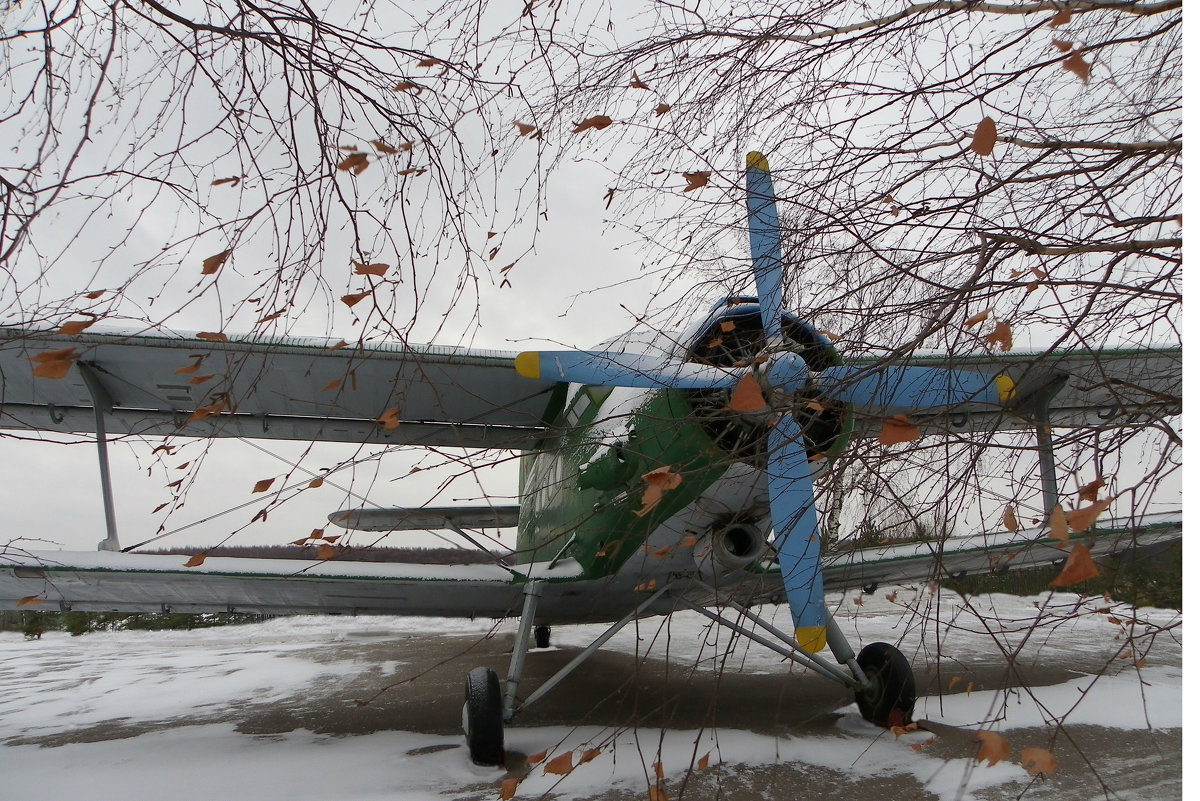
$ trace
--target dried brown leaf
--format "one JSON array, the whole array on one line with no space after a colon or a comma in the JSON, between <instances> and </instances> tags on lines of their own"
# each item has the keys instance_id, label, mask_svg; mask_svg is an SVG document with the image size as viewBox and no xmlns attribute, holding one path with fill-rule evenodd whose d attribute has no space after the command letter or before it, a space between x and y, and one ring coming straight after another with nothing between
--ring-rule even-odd
<instances>
[{"instance_id":1,"label":"dried brown leaf","mask_svg":"<svg viewBox=\"0 0 1200 801\"><path fill-rule=\"evenodd\" d=\"M318 488L322 486L324 482L324 478L316 478L308 483L308 488L313 489Z\"/></svg>"},{"instance_id":2,"label":"dried brown leaf","mask_svg":"<svg viewBox=\"0 0 1200 801\"><path fill-rule=\"evenodd\" d=\"M711 171L700 171L702 172L682 173L687 183L686 188L682 191L687 192L702 188L708 185Z\"/></svg>"},{"instance_id":3,"label":"dried brown leaf","mask_svg":"<svg viewBox=\"0 0 1200 801\"><path fill-rule=\"evenodd\" d=\"M768 408L760 385L753 375L748 373L740 379L731 396L728 406L730 410L741 413L752 413Z\"/></svg>"},{"instance_id":4,"label":"dried brown leaf","mask_svg":"<svg viewBox=\"0 0 1200 801\"><path fill-rule=\"evenodd\" d=\"M226 334L215 332L200 332L196 334L196 338L209 341L227 342L228 338Z\"/></svg>"},{"instance_id":5,"label":"dried brown leaf","mask_svg":"<svg viewBox=\"0 0 1200 801\"><path fill-rule=\"evenodd\" d=\"M371 294L371 290L358 293L345 295L341 297L341 302L342 302L349 307L352 307Z\"/></svg>"},{"instance_id":6,"label":"dried brown leaf","mask_svg":"<svg viewBox=\"0 0 1200 801\"><path fill-rule=\"evenodd\" d=\"M96 319L82 320L69 321L63 324L57 331L58 334L70 336L78 335L88 328L95 324Z\"/></svg>"},{"instance_id":7,"label":"dried brown leaf","mask_svg":"<svg viewBox=\"0 0 1200 801\"><path fill-rule=\"evenodd\" d=\"M323 392L330 391L336 389L342 385L342 379L332 379L324 386L318 391Z\"/></svg>"},{"instance_id":8,"label":"dried brown leaf","mask_svg":"<svg viewBox=\"0 0 1200 801\"><path fill-rule=\"evenodd\" d=\"M414 91L418 94L421 90L421 87L410 81L404 80L397 83L393 88L393 92L401 92Z\"/></svg>"},{"instance_id":9,"label":"dried brown leaf","mask_svg":"<svg viewBox=\"0 0 1200 801\"><path fill-rule=\"evenodd\" d=\"M536 765L543 761L547 755L547 750L544 750L527 756L526 760L526 764L531 766Z\"/></svg>"},{"instance_id":10,"label":"dried brown leaf","mask_svg":"<svg viewBox=\"0 0 1200 801\"><path fill-rule=\"evenodd\" d=\"M573 752L567 751L552 759L545 763L543 770L544 775L548 774L564 776L569 774L574 768L573 759Z\"/></svg>"},{"instance_id":11,"label":"dried brown leaf","mask_svg":"<svg viewBox=\"0 0 1200 801\"><path fill-rule=\"evenodd\" d=\"M1072 49L1074 43L1058 39L1054 39L1051 43L1053 47L1057 49L1059 52L1066 53Z\"/></svg>"},{"instance_id":12,"label":"dried brown leaf","mask_svg":"<svg viewBox=\"0 0 1200 801\"><path fill-rule=\"evenodd\" d=\"M988 308L969 317L964 324L967 329L985 321L990 316L992 309Z\"/></svg>"},{"instance_id":13,"label":"dried brown leaf","mask_svg":"<svg viewBox=\"0 0 1200 801\"><path fill-rule=\"evenodd\" d=\"M1074 585L1098 576L1099 572L1091 556L1089 547L1079 542L1071 551L1061 572L1048 586L1053 587L1065 587Z\"/></svg>"},{"instance_id":14,"label":"dried brown leaf","mask_svg":"<svg viewBox=\"0 0 1200 801\"><path fill-rule=\"evenodd\" d=\"M660 103L655 107L654 112L656 116L661 116L670 111L671 106L665 103Z\"/></svg>"},{"instance_id":15,"label":"dried brown leaf","mask_svg":"<svg viewBox=\"0 0 1200 801\"><path fill-rule=\"evenodd\" d=\"M1049 775L1054 773L1058 766L1057 759L1046 749L1035 747L1028 747L1021 750L1020 755L1020 762L1030 775Z\"/></svg>"},{"instance_id":16,"label":"dried brown leaf","mask_svg":"<svg viewBox=\"0 0 1200 801\"><path fill-rule=\"evenodd\" d=\"M883 422L879 438L879 442L884 445L890 445L916 441L921 436L918 427L912 423L906 415L896 415Z\"/></svg>"},{"instance_id":17,"label":"dried brown leaf","mask_svg":"<svg viewBox=\"0 0 1200 801\"><path fill-rule=\"evenodd\" d=\"M254 493L259 493L266 492L272 485L276 479L274 478L267 479L263 479L256 482L252 491Z\"/></svg>"},{"instance_id":18,"label":"dried brown leaf","mask_svg":"<svg viewBox=\"0 0 1200 801\"><path fill-rule=\"evenodd\" d=\"M197 385L205 383L215 378L215 374L195 376L189 380L189 385Z\"/></svg>"},{"instance_id":19,"label":"dried brown leaf","mask_svg":"<svg viewBox=\"0 0 1200 801\"><path fill-rule=\"evenodd\" d=\"M1003 524L1006 530L1010 532L1015 532L1019 530L1019 523L1014 509L1012 505L1006 505L1003 515Z\"/></svg>"},{"instance_id":20,"label":"dried brown leaf","mask_svg":"<svg viewBox=\"0 0 1200 801\"><path fill-rule=\"evenodd\" d=\"M999 762L1009 759L1011 755L1011 746L1005 738L996 732L986 731L981 731L976 734L976 740L981 742L975 758L977 762L987 761L989 767L993 766Z\"/></svg>"},{"instance_id":21,"label":"dried brown leaf","mask_svg":"<svg viewBox=\"0 0 1200 801\"><path fill-rule=\"evenodd\" d=\"M1079 488L1078 495L1080 502L1093 502L1097 501L1099 490L1106 485L1106 479L1102 476Z\"/></svg>"},{"instance_id":22,"label":"dried brown leaf","mask_svg":"<svg viewBox=\"0 0 1200 801\"><path fill-rule=\"evenodd\" d=\"M1011 350L1012 346L1012 333L1011 326L1008 322L1002 321L997 321L994 331L985 337L985 341L990 345L997 346L1001 352L1006 352Z\"/></svg>"},{"instance_id":23,"label":"dried brown leaf","mask_svg":"<svg viewBox=\"0 0 1200 801\"><path fill-rule=\"evenodd\" d=\"M498 798L502 801L508 801L514 797L518 786L520 782L520 778L511 777L503 780L500 785Z\"/></svg>"},{"instance_id":24,"label":"dried brown leaf","mask_svg":"<svg viewBox=\"0 0 1200 801\"><path fill-rule=\"evenodd\" d=\"M601 755L602 751L599 749L592 748L584 751L580 756L578 765L586 764L592 761L597 757Z\"/></svg>"},{"instance_id":25,"label":"dried brown leaf","mask_svg":"<svg viewBox=\"0 0 1200 801\"><path fill-rule=\"evenodd\" d=\"M51 379L62 379L67 375L71 367L78 359L80 355L74 348L65 348L42 352L30 358L34 365L32 372L35 377Z\"/></svg>"},{"instance_id":26,"label":"dried brown leaf","mask_svg":"<svg viewBox=\"0 0 1200 801\"><path fill-rule=\"evenodd\" d=\"M105 294L105 290L97 290L86 293L84 297L88 299L97 299Z\"/></svg>"},{"instance_id":27,"label":"dried brown leaf","mask_svg":"<svg viewBox=\"0 0 1200 801\"><path fill-rule=\"evenodd\" d=\"M376 140L371 140L370 144L374 147L377 152L382 154L389 155L399 153L398 149L377 138Z\"/></svg>"},{"instance_id":28,"label":"dried brown leaf","mask_svg":"<svg viewBox=\"0 0 1200 801\"><path fill-rule=\"evenodd\" d=\"M707 753L699 759L696 764L696 768L699 770L704 770L709 766L710 758L710 753Z\"/></svg>"},{"instance_id":29,"label":"dried brown leaf","mask_svg":"<svg viewBox=\"0 0 1200 801\"><path fill-rule=\"evenodd\" d=\"M958 683L962 681L962 676L953 676L949 681L947 689L952 690Z\"/></svg>"},{"instance_id":30,"label":"dried brown leaf","mask_svg":"<svg viewBox=\"0 0 1200 801\"><path fill-rule=\"evenodd\" d=\"M17 607L34 606L42 603L43 599L36 595L31 595L29 596L25 596L19 599L16 604Z\"/></svg>"},{"instance_id":31,"label":"dried brown leaf","mask_svg":"<svg viewBox=\"0 0 1200 801\"><path fill-rule=\"evenodd\" d=\"M643 474L642 481L647 485L641 497L642 507L633 513L641 518L659 504L666 492L679 486L682 482L682 475L672 472L668 464Z\"/></svg>"},{"instance_id":32,"label":"dried brown leaf","mask_svg":"<svg viewBox=\"0 0 1200 801\"><path fill-rule=\"evenodd\" d=\"M977 126L971 140L970 149L977 154L984 156L991 155L997 140L997 131L995 121L989 116L984 116Z\"/></svg>"},{"instance_id":33,"label":"dried brown leaf","mask_svg":"<svg viewBox=\"0 0 1200 801\"><path fill-rule=\"evenodd\" d=\"M427 57L418 61L418 67L434 67L439 65L442 63L439 59L432 57Z\"/></svg>"},{"instance_id":34,"label":"dried brown leaf","mask_svg":"<svg viewBox=\"0 0 1200 801\"><path fill-rule=\"evenodd\" d=\"M666 792L666 791L656 785L648 788L648 801L669 801L669 797Z\"/></svg>"},{"instance_id":35,"label":"dried brown leaf","mask_svg":"<svg viewBox=\"0 0 1200 801\"><path fill-rule=\"evenodd\" d=\"M519 136L525 136L533 133L537 130L536 126L517 121L513 124L518 128Z\"/></svg>"},{"instance_id":36,"label":"dried brown leaf","mask_svg":"<svg viewBox=\"0 0 1200 801\"><path fill-rule=\"evenodd\" d=\"M580 122L571 132L576 134L590 130L601 130L611 125L612 119L605 115L596 115Z\"/></svg>"},{"instance_id":37,"label":"dried brown leaf","mask_svg":"<svg viewBox=\"0 0 1200 801\"><path fill-rule=\"evenodd\" d=\"M1065 546L1069 540L1068 525L1065 513L1061 504L1057 504L1051 511L1049 518L1050 532L1048 536L1058 542L1059 547Z\"/></svg>"},{"instance_id":38,"label":"dried brown leaf","mask_svg":"<svg viewBox=\"0 0 1200 801\"><path fill-rule=\"evenodd\" d=\"M356 175L361 174L369 165L369 159L367 154L362 152L356 152L349 155L337 164L337 169L343 171L349 171Z\"/></svg>"},{"instance_id":39,"label":"dried brown leaf","mask_svg":"<svg viewBox=\"0 0 1200 801\"><path fill-rule=\"evenodd\" d=\"M1090 63L1086 61L1077 49L1067 57L1063 63L1063 68L1072 73L1082 80L1086 84L1090 81Z\"/></svg>"},{"instance_id":40,"label":"dried brown leaf","mask_svg":"<svg viewBox=\"0 0 1200 801\"><path fill-rule=\"evenodd\" d=\"M396 174L399 176L418 175L424 174L428 170L425 168L408 168L400 171Z\"/></svg>"},{"instance_id":41,"label":"dried brown leaf","mask_svg":"<svg viewBox=\"0 0 1200 801\"><path fill-rule=\"evenodd\" d=\"M393 430L400 426L399 407L393 407L388 409L377 419L377 423L386 430Z\"/></svg>"},{"instance_id":42,"label":"dried brown leaf","mask_svg":"<svg viewBox=\"0 0 1200 801\"><path fill-rule=\"evenodd\" d=\"M213 255L203 260L202 265L202 275L208 275L215 274L226 261L231 253L231 249L228 249Z\"/></svg>"},{"instance_id":43,"label":"dried brown leaf","mask_svg":"<svg viewBox=\"0 0 1200 801\"><path fill-rule=\"evenodd\" d=\"M204 564L207 557L207 555L203 553L191 556L184 564L185 567L195 567Z\"/></svg>"},{"instance_id":44,"label":"dried brown leaf","mask_svg":"<svg viewBox=\"0 0 1200 801\"><path fill-rule=\"evenodd\" d=\"M1083 532L1093 527L1099 517L1112 503L1112 498L1066 513L1066 522L1070 529L1076 532Z\"/></svg>"},{"instance_id":45,"label":"dried brown leaf","mask_svg":"<svg viewBox=\"0 0 1200 801\"><path fill-rule=\"evenodd\" d=\"M216 186L228 184L234 186L235 186L241 181L241 177L236 176L234 177L230 177L214 180L211 185Z\"/></svg>"},{"instance_id":46,"label":"dried brown leaf","mask_svg":"<svg viewBox=\"0 0 1200 801\"><path fill-rule=\"evenodd\" d=\"M1049 27L1059 27L1066 24L1070 21L1072 14L1070 8L1064 6L1053 16L1049 22Z\"/></svg>"},{"instance_id":47,"label":"dried brown leaf","mask_svg":"<svg viewBox=\"0 0 1200 801\"><path fill-rule=\"evenodd\" d=\"M316 558L322 561L327 561L333 558L337 552L336 546L327 544L322 544L317 546L316 553Z\"/></svg>"},{"instance_id":48,"label":"dried brown leaf","mask_svg":"<svg viewBox=\"0 0 1200 801\"><path fill-rule=\"evenodd\" d=\"M651 88L643 82L639 77L636 72L633 72L633 76L630 84L630 88L633 88L645 90L649 90Z\"/></svg>"}]
</instances>

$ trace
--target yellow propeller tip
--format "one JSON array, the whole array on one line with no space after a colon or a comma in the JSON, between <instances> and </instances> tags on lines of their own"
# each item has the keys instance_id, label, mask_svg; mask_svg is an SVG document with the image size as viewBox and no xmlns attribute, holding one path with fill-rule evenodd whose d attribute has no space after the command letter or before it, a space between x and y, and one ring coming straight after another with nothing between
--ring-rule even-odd
<instances>
[{"instance_id":1,"label":"yellow propeller tip","mask_svg":"<svg viewBox=\"0 0 1200 801\"><path fill-rule=\"evenodd\" d=\"M746 162L748 168L756 169L769 172L769 168L766 156L759 152L755 151L747 154Z\"/></svg>"},{"instance_id":2,"label":"yellow propeller tip","mask_svg":"<svg viewBox=\"0 0 1200 801\"><path fill-rule=\"evenodd\" d=\"M816 653L825 649L827 641L825 626L807 626L795 628L795 634L797 643L800 648L810 653Z\"/></svg>"},{"instance_id":3,"label":"yellow propeller tip","mask_svg":"<svg viewBox=\"0 0 1200 801\"><path fill-rule=\"evenodd\" d=\"M540 360L538 352L522 352L514 359L514 366L518 374L524 377L532 379L536 379L540 378Z\"/></svg>"}]
</instances>

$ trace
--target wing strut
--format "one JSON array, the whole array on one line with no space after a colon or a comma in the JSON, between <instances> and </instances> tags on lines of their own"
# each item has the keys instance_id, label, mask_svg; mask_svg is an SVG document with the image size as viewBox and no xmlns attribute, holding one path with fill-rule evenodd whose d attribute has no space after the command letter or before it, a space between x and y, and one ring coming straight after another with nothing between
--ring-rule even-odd
<instances>
[{"instance_id":1,"label":"wing strut","mask_svg":"<svg viewBox=\"0 0 1200 801\"><path fill-rule=\"evenodd\" d=\"M104 415L113 411L113 400L101 382L94 368L87 363L80 361L77 365L93 403L101 485L106 527L106 538L98 543L97 550L119 552L120 548L116 522L115 507L112 492Z\"/></svg>"},{"instance_id":2,"label":"wing strut","mask_svg":"<svg viewBox=\"0 0 1200 801\"><path fill-rule=\"evenodd\" d=\"M1015 407L1030 414L1034 419L1041 480L1044 512L1047 520L1059 501L1054 446L1050 425L1050 405L1052 400L1066 385L1070 376L1062 373L1024 396L1017 399Z\"/></svg>"}]
</instances>

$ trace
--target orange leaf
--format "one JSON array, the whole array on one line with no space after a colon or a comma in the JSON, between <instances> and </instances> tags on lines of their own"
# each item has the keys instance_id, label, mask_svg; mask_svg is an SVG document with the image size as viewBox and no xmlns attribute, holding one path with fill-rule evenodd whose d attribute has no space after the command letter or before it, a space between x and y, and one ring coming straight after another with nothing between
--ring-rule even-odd
<instances>
[{"instance_id":1,"label":"orange leaf","mask_svg":"<svg viewBox=\"0 0 1200 801\"><path fill-rule=\"evenodd\" d=\"M1072 16L1070 8L1064 6L1052 17L1049 23L1049 27L1059 27L1068 23Z\"/></svg>"},{"instance_id":2,"label":"orange leaf","mask_svg":"<svg viewBox=\"0 0 1200 801\"><path fill-rule=\"evenodd\" d=\"M507 801L515 796L517 788L521 779L509 777L503 780L500 785L499 796L500 801Z\"/></svg>"},{"instance_id":3,"label":"orange leaf","mask_svg":"<svg viewBox=\"0 0 1200 801\"><path fill-rule=\"evenodd\" d=\"M669 801L669 798L667 794L661 787L655 786L651 786L648 790L648 801Z\"/></svg>"},{"instance_id":4,"label":"orange leaf","mask_svg":"<svg viewBox=\"0 0 1200 801\"><path fill-rule=\"evenodd\" d=\"M687 187L682 191L687 192L707 186L711 175L711 171L700 171L702 172L685 173L681 173L687 182Z\"/></svg>"},{"instance_id":5,"label":"orange leaf","mask_svg":"<svg viewBox=\"0 0 1200 801\"><path fill-rule=\"evenodd\" d=\"M679 486L682 481L682 475L672 472L668 464L643 474L642 479L645 483L646 487L641 498L642 508L633 513L641 518L659 504L666 492Z\"/></svg>"},{"instance_id":6,"label":"orange leaf","mask_svg":"<svg viewBox=\"0 0 1200 801\"><path fill-rule=\"evenodd\" d=\"M341 297L341 302L342 302L349 307L352 307L371 294L370 290L359 293L346 295Z\"/></svg>"},{"instance_id":7,"label":"orange leaf","mask_svg":"<svg viewBox=\"0 0 1200 801\"><path fill-rule=\"evenodd\" d=\"M976 740L981 743L976 755L976 762L982 762L987 761L989 767L993 766L999 762L1008 759L1011 755L1011 747L1006 739L997 733L988 731L981 731L976 734Z\"/></svg>"},{"instance_id":8,"label":"orange leaf","mask_svg":"<svg viewBox=\"0 0 1200 801\"><path fill-rule=\"evenodd\" d=\"M1080 502L1096 502L1099 489L1105 485L1106 479L1102 476L1079 488L1078 495Z\"/></svg>"},{"instance_id":9,"label":"orange leaf","mask_svg":"<svg viewBox=\"0 0 1200 801\"><path fill-rule=\"evenodd\" d=\"M1063 63L1063 68L1072 73L1081 79L1085 84L1089 82L1090 74L1090 63L1086 62L1079 51L1075 50Z\"/></svg>"},{"instance_id":10,"label":"orange leaf","mask_svg":"<svg viewBox=\"0 0 1200 801\"><path fill-rule=\"evenodd\" d=\"M202 275L208 275L215 274L225 262L231 253L230 249L221 252L204 259L202 265Z\"/></svg>"},{"instance_id":11,"label":"orange leaf","mask_svg":"<svg viewBox=\"0 0 1200 801\"><path fill-rule=\"evenodd\" d=\"M317 546L316 555L317 559L324 561L331 560L335 555L338 549L333 545L323 544Z\"/></svg>"},{"instance_id":12,"label":"orange leaf","mask_svg":"<svg viewBox=\"0 0 1200 801\"><path fill-rule=\"evenodd\" d=\"M545 750L530 755L526 758L526 764L531 766L538 764L544 760L547 755L547 751Z\"/></svg>"},{"instance_id":13,"label":"orange leaf","mask_svg":"<svg viewBox=\"0 0 1200 801\"><path fill-rule=\"evenodd\" d=\"M612 123L612 119L605 115L598 115L586 119L579 123L571 132L577 134L591 129L600 130L606 128Z\"/></svg>"},{"instance_id":14,"label":"orange leaf","mask_svg":"<svg viewBox=\"0 0 1200 801\"><path fill-rule=\"evenodd\" d=\"M211 380L215 377L215 374L209 374L207 375L195 376L189 380L189 385L197 385L205 383Z\"/></svg>"},{"instance_id":15,"label":"orange leaf","mask_svg":"<svg viewBox=\"0 0 1200 801\"><path fill-rule=\"evenodd\" d=\"M707 768L709 764L710 758L710 754L707 753L699 759L696 764L696 768L699 770L703 770Z\"/></svg>"},{"instance_id":16,"label":"orange leaf","mask_svg":"<svg viewBox=\"0 0 1200 801\"><path fill-rule=\"evenodd\" d=\"M316 478L309 482L308 487L312 489L316 489L323 485L324 481L322 478Z\"/></svg>"},{"instance_id":17,"label":"orange leaf","mask_svg":"<svg viewBox=\"0 0 1200 801\"><path fill-rule=\"evenodd\" d=\"M755 412L765 409L767 405L760 386L752 374L746 374L740 379L731 396L728 408L733 411L746 413Z\"/></svg>"},{"instance_id":18,"label":"orange leaf","mask_svg":"<svg viewBox=\"0 0 1200 801\"><path fill-rule=\"evenodd\" d=\"M302 538L302 539L291 541L291 545L301 546L305 546L309 542L309 538Z\"/></svg>"},{"instance_id":19,"label":"orange leaf","mask_svg":"<svg viewBox=\"0 0 1200 801\"><path fill-rule=\"evenodd\" d=\"M174 370L174 374L181 375L185 375L192 374L198 371L203 362L207 357L204 355L192 356L195 361L191 364Z\"/></svg>"},{"instance_id":20,"label":"orange leaf","mask_svg":"<svg viewBox=\"0 0 1200 801\"><path fill-rule=\"evenodd\" d=\"M630 88L648 90L651 88L643 82L638 76L636 72L634 72L630 86Z\"/></svg>"},{"instance_id":21,"label":"orange leaf","mask_svg":"<svg viewBox=\"0 0 1200 801\"><path fill-rule=\"evenodd\" d=\"M1028 747L1021 750L1020 755L1021 765L1032 775L1050 775L1056 771L1058 764L1056 759L1048 750L1035 747Z\"/></svg>"},{"instance_id":22,"label":"orange leaf","mask_svg":"<svg viewBox=\"0 0 1200 801\"><path fill-rule=\"evenodd\" d=\"M386 430L395 430L400 424L398 407L393 407L388 409L377 419L377 423Z\"/></svg>"},{"instance_id":23,"label":"orange leaf","mask_svg":"<svg viewBox=\"0 0 1200 801\"><path fill-rule=\"evenodd\" d=\"M354 273L360 275L366 275L383 276L390 266L382 263L366 264L354 261L352 264L354 268Z\"/></svg>"},{"instance_id":24,"label":"orange leaf","mask_svg":"<svg viewBox=\"0 0 1200 801\"><path fill-rule=\"evenodd\" d=\"M962 676L953 676L949 681L947 689L952 690L956 684L957 684L962 680Z\"/></svg>"},{"instance_id":25,"label":"orange leaf","mask_svg":"<svg viewBox=\"0 0 1200 801\"><path fill-rule=\"evenodd\" d=\"M330 391L337 388L341 385L342 381L341 379L333 379L326 384L319 392L325 392Z\"/></svg>"},{"instance_id":26,"label":"orange leaf","mask_svg":"<svg viewBox=\"0 0 1200 801\"><path fill-rule=\"evenodd\" d=\"M1065 546L1069 539L1067 519L1061 504L1057 504L1051 511L1049 519L1050 529L1049 537L1054 540L1058 541L1059 547Z\"/></svg>"},{"instance_id":27,"label":"orange leaf","mask_svg":"<svg viewBox=\"0 0 1200 801\"><path fill-rule=\"evenodd\" d=\"M1050 582L1049 587L1065 587L1074 585L1098 576L1099 572L1091 556L1088 547L1080 543L1075 545L1058 577Z\"/></svg>"},{"instance_id":28,"label":"orange leaf","mask_svg":"<svg viewBox=\"0 0 1200 801\"><path fill-rule=\"evenodd\" d=\"M356 175L361 174L369 165L368 154L360 152L356 152L350 154L337 164L337 169L343 171L349 171Z\"/></svg>"},{"instance_id":29,"label":"orange leaf","mask_svg":"<svg viewBox=\"0 0 1200 801\"><path fill-rule=\"evenodd\" d=\"M1083 532L1093 527L1099 516L1112 504L1112 498L1069 512L1065 515L1067 524L1074 532Z\"/></svg>"},{"instance_id":30,"label":"orange leaf","mask_svg":"<svg viewBox=\"0 0 1200 801\"><path fill-rule=\"evenodd\" d=\"M384 154L395 154L399 152L399 150L381 140L377 139L375 140L371 140L370 144L375 148L377 152Z\"/></svg>"},{"instance_id":31,"label":"orange leaf","mask_svg":"<svg viewBox=\"0 0 1200 801\"><path fill-rule=\"evenodd\" d=\"M339 340L338 342L328 348L330 350L338 350L342 348L346 347L350 344L344 340Z\"/></svg>"},{"instance_id":32,"label":"orange leaf","mask_svg":"<svg viewBox=\"0 0 1200 801\"><path fill-rule=\"evenodd\" d=\"M206 559L206 554L201 553L191 556L184 564L185 567L194 567L202 565Z\"/></svg>"},{"instance_id":33,"label":"orange leaf","mask_svg":"<svg viewBox=\"0 0 1200 801\"><path fill-rule=\"evenodd\" d=\"M588 763L602 754L601 749L587 749L581 754L579 762L580 765Z\"/></svg>"},{"instance_id":34,"label":"orange leaf","mask_svg":"<svg viewBox=\"0 0 1200 801\"><path fill-rule=\"evenodd\" d=\"M30 606L41 604L44 600L35 594L30 596L25 596L19 599L16 605L17 607Z\"/></svg>"},{"instance_id":35,"label":"orange leaf","mask_svg":"<svg viewBox=\"0 0 1200 801\"><path fill-rule=\"evenodd\" d=\"M200 332L196 334L196 338L211 341L228 342L228 338L226 334L213 332Z\"/></svg>"},{"instance_id":36,"label":"orange leaf","mask_svg":"<svg viewBox=\"0 0 1200 801\"><path fill-rule=\"evenodd\" d=\"M896 415L884 421L879 436L879 442L884 445L890 445L919 440L920 434L916 425L912 424L906 415Z\"/></svg>"},{"instance_id":37,"label":"orange leaf","mask_svg":"<svg viewBox=\"0 0 1200 801\"><path fill-rule=\"evenodd\" d=\"M995 121L989 116L984 116L975 129L970 145L971 151L986 157L992 153L997 140L997 131Z\"/></svg>"},{"instance_id":38,"label":"orange leaf","mask_svg":"<svg viewBox=\"0 0 1200 801\"><path fill-rule=\"evenodd\" d=\"M514 125L518 128L519 136L524 136L533 133L537 130L536 126L520 122L514 122Z\"/></svg>"},{"instance_id":39,"label":"orange leaf","mask_svg":"<svg viewBox=\"0 0 1200 801\"><path fill-rule=\"evenodd\" d=\"M565 776L571 772L574 768L573 759L573 752L567 751L546 763L543 770L543 774L549 774Z\"/></svg>"},{"instance_id":40,"label":"orange leaf","mask_svg":"<svg viewBox=\"0 0 1200 801\"><path fill-rule=\"evenodd\" d=\"M1010 532L1016 532L1019 528L1018 520L1014 509L1012 505L1007 505L1003 514L1003 524L1006 530Z\"/></svg>"},{"instance_id":41,"label":"orange leaf","mask_svg":"<svg viewBox=\"0 0 1200 801\"><path fill-rule=\"evenodd\" d=\"M654 112L656 116L661 116L670 111L671 107L670 105L664 103L660 103L655 107Z\"/></svg>"},{"instance_id":42,"label":"orange leaf","mask_svg":"<svg viewBox=\"0 0 1200 801\"><path fill-rule=\"evenodd\" d=\"M89 320L83 320L69 321L65 323L58 329L57 333L62 335L73 336L78 334L95 324L96 318Z\"/></svg>"},{"instance_id":43,"label":"orange leaf","mask_svg":"<svg viewBox=\"0 0 1200 801\"><path fill-rule=\"evenodd\" d=\"M271 487L275 480L275 478L270 478L257 481L254 486L252 492L255 493L261 493L266 491Z\"/></svg>"},{"instance_id":44,"label":"orange leaf","mask_svg":"<svg viewBox=\"0 0 1200 801\"><path fill-rule=\"evenodd\" d=\"M74 363L81 356L73 347L42 352L30 358L34 362L33 375L37 377L52 379L61 379L65 377Z\"/></svg>"},{"instance_id":45,"label":"orange leaf","mask_svg":"<svg viewBox=\"0 0 1200 801\"><path fill-rule=\"evenodd\" d=\"M664 773L661 761L653 763L653 768L656 778L660 780L664 778Z\"/></svg>"},{"instance_id":46,"label":"orange leaf","mask_svg":"<svg viewBox=\"0 0 1200 801\"><path fill-rule=\"evenodd\" d=\"M998 321L993 332L985 336L985 341L990 345L997 345L1002 352L1006 352L1012 349L1012 333L1010 323L1003 321Z\"/></svg>"},{"instance_id":47,"label":"orange leaf","mask_svg":"<svg viewBox=\"0 0 1200 801\"><path fill-rule=\"evenodd\" d=\"M966 328L970 328L986 320L990 315L992 310L989 308L968 318L964 324Z\"/></svg>"},{"instance_id":48,"label":"orange leaf","mask_svg":"<svg viewBox=\"0 0 1200 801\"><path fill-rule=\"evenodd\" d=\"M224 401L218 401L205 406L197 407L188 418L187 422L190 422L204 419L209 416L216 415L224 410L225 406Z\"/></svg>"}]
</instances>

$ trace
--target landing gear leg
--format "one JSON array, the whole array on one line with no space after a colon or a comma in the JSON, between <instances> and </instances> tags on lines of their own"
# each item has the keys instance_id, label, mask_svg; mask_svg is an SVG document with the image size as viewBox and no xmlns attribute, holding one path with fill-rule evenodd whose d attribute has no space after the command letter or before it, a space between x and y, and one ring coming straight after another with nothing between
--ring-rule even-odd
<instances>
[{"instance_id":1,"label":"landing gear leg","mask_svg":"<svg viewBox=\"0 0 1200 801\"><path fill-rule=\"evenodd\" d=\"M465 685L465 702L463 712L463 725L466 735L471 759L475 764L487 766L504 766L503 718L502 699L498 676L494 671L484 667L477 667L468 674Z\"/></svg>"},{"instance_id":2,"label":"landing gear leg","mask_svg":"<svg viewBox=\"0 0 1200 801\"><path fill-rule=\"evenodd\" d=\"M881 727L903 726L911 723L916 700L916 689L914 676L906 658L899 650L889 644L877 642L865 646L860 652L856 661L868 680L866 686L855 692L855 699L863 718Z\"/></svg>"}]
</instances>

